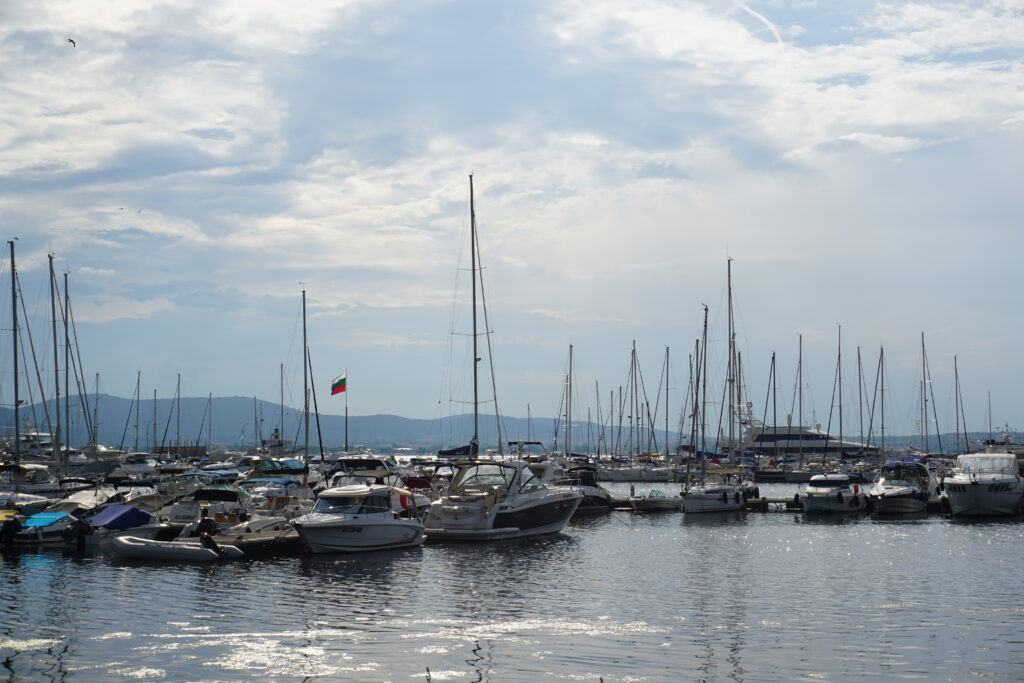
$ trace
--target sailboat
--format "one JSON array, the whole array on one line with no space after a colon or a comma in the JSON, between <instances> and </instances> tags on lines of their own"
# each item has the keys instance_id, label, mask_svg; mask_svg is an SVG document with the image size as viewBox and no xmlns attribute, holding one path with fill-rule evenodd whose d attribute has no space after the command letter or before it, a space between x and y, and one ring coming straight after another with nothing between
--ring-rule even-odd
<instances>
[{"instance_id":1,"label":"sailboat","mask_svg":"<svg viewBox=\"0 0 1024 683\"><path fill-rule=\"evenodd\" d=\"M457 468L446 495L433 502L428 509L425 523L428 540L485 540L555 533L562 530L582 500L582 494L574 487L551 487L541 481L523 460L475 460L479 450L479 423L477 301L478 256L477 233L472 175L470 175L470 241L472 286L473 434L466 446L439 452L440 457L464 456L472 458L455 464Z\"/></svg>"},{"instance_id":2,"label":"sailboat","mask_svg":"<svg viewBox=\"0 0 1024 683\"><path fill-rule=\"evenodd\" d=\"M706 452L700 458L700 474L698 483L691 485L688 479L682 493L682 509L687 513L736 511L741 509L746 498L746 491L738 473L708 473ZM731 460L735 461L735 434L733 430L738 415L734 411L739 407L737 369L732 303L731 258L727 261L728 293L729 355L727 384L729 415L729 443L727 447ZM699 409L701 430L705 422L707 381L707 309L705 305L703 334L698 385L703 387L703 404ZM694 430L698 428L695 419Z\"/></svg>"}]
</instances>

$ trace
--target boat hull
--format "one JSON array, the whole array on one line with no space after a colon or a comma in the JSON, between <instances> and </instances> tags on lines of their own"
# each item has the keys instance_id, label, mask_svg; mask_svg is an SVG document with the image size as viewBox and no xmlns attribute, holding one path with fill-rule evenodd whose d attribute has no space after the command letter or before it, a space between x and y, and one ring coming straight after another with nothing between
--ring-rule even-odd
<instances>
[{"instance_id":1,"label":"boat hull","mask_svg":"<svg viewBox=\"0 0 1024 683\"><path fill-rule=\"evenodd\" d=\"M583 495L566 493L553 500L524 506L518 509L503 510L498 507L493 515L479 507L480 512L474 519L472 515L473 507L463 508L467 514L459 520L451 519L452 523L429 526L426 530L428 540L460 540L473 541L512 538L556 533L562 530L581 502Z\"/></svg>"},{"instance_id":2,"label":"boat hull","mask_svg":"<svg viewBox=\"0 0 1024 683\"><path fill-rule=\"evenodd\" d=\"M801 498L804 512L808 514L837 514L863 512L867 506L867 496L862 493L855 494L847 492L841 498L835 494L825 495L804 494Z\"/></svg>"},{"instance_id":3,"label":"boat hull","mask_svg":"<svg viewBox=\"0 0 1024 683\"><path fill-rule=\"evenodd\" d=\"M311 553L317 554L339 552L357 552L400 548L417 546L423 543L425 536L424 525L417 520L356 520L348 519L333 522L311 523L293 523L304 545Z\"/></svg>"},{"instance_id":4,"label":"boat hull","mask_svg":"<svg viewBox=\"0 0 1024 683\"><path fill-rule=\"evenodd\" d=\"M981 482L976 481L968 483L947 483L944 488L949 502L951 513L955 516L1007 516L1020 514L1022 505L1022 491L1020 482Z\"/></svg>"},{"instance_id":5,"label":"boat hull","mask_svg":"<svg viewBox=\"0 0 1024 683\"><path fill-rule=\"evenodd\" d=\"M115 554L123 558L132 559L187 562L212 562L242 559L245 553L235 546L227 545L219 545L220 552L204 547L197 542L171 541L159 541L129 536L119 536L111 539L111 548Z\"/></svg>"},{"instance_id":6,"label":"boat hull","mask_svg":"<svg viewBox=\"0 0 1024 683\"><path fill-rule=\"evenodd\" d=\"M743 503L743 498L737 490L723 496L721 493L710 494L700 490L691 491L682 495L682 508L685 513L724 512L736 511L742 509Z\"/></svg>"},{"instance_id":7,"label":"boat hull","mask_svg":"<svg viewBox=\"0 0 1024 683\"><path fill-rule=\"evenodd\" d=\"M898 515L923 513L927 511L927 502L924 496L909 493L892 495L880 494L874 494L870 496L874 513L880 515Z\"/></svg>"}]
</instances>

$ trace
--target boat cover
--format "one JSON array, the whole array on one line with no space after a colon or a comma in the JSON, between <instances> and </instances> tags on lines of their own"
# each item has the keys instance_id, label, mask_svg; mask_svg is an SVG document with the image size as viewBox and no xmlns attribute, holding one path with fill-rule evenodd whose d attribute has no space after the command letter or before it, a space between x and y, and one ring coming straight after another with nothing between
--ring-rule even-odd
<instances>
[{"instance_id":1,"label":"boat cover","mask_svg":"<svg viewBox=\"0 0 1024 683\"><path fill-rule=\"evenodd\" d=\"M116 504L107 507L87 520L92 527L102 527L113 530L124 530L147 524L151 519L151 514L131 505Z\"/></svg>"},{"instance_id":2,"label":"boat cover","mask_svg":"<svg viewBox=\"0 0 1024 683\"><path fill-rule=\"evenodd\" d=\"M29 517L23 524L23 528L40 527L48 526L66 517L71 516L66 513L38 513Z\"/></svg>"}]
</instances>

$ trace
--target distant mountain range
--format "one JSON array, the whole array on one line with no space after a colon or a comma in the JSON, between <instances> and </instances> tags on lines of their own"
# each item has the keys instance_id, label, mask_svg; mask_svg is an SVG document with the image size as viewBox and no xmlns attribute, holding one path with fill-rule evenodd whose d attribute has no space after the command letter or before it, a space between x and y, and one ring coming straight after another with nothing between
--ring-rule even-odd
<instances>
[{"instance_id":1,"label":"distant mountain range","mask_svg":"<svg viewBox=\"0 0 1024 683\"><path fill-rule=\"evenodd\" d=\"M98 403L98 441L114 448L149 450L154 442L158 445L173 446L179 432L182 444L212 444L247 449L262 439L268 439L275 429L283 423L282 438L298 444L303 443L302 411L286 407L282 410L280 404L244 397L186 398L180 399L180 423L173 399L156 399L152 399L140 401L136 412L130 399L101 394ZM472 414L464 414L433 419L415 419L383 415L349 416L349 446L363 445L380 451L403 447L425 452L467 444L472 433ZM521 418L503 417L504 440L539 440L550 448L557 427L553 418ZM319 415L319 426L325 450L337 450L345 447L344 416ZM71 427L64 421L72 446L87 443L87 431L77 396L71 396ZM53 404L52 400L44 407L41 403L21 407L22 421L42 431L48 431L47 410L53 415ZM576 421L573 426L573 451L581 451L598 437L598 425ZM480 415L481 449L495 448L498 442L495 415ZM922 446L920 436L886 436L887 445L917 447ZM13 433L13 408L0 408L0 430ZM317 417L310 413L310 451L318 450ZM954 450L956 439L954 434L943 434L940 439L944 450ZM664 430L656 432L657 450L663 450ZM988 438L988 434L970 433L972 444ZM938 439L932 434L929 445L933 451L937 448ZM675 431L668 435L672 444L676 443ZM88 409L93 410L93 400L90 396Z\"/></svg>"}]
</instances>

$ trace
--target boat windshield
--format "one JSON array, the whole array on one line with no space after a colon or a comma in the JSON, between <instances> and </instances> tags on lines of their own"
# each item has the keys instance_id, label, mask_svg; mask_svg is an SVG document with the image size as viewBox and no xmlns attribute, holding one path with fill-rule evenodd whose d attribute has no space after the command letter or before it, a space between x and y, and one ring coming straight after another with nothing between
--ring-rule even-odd
<instances>
[{"instance_id":1,"label":"boat windshield","mask_svg":"<svg viewBox=\"0 0 1024 683\"><path fill-rule=\"evenodd\" d=\"M920 481L916 478L886 477L881 483L886 486L905 487L914 487L919 485Z\"/></svg>"},{"instance_id":2,"label":"boat windshield","mask_svg":"<svg viewBox=\"0 0 1024 683\"><path fill-rule=\"evenodd\" d=\"M494 464L477 464L465 468L458 474L452 484L452 490L468 487L485 486L496 488L502 486L507 487L514 475L514 469Z\"/></svg>"},{"instance_id":3,"label":"boat windshield","mask_svg":"<svg viewBox=\"0 0 1024 683\"><path fill-rule=\"evenodd\" d=\"M351 514L378 512L390 509L390 501L387 494L366 495L332 496L319 498L311 511L316 513Z\"/></svg>"},{"instance_id":4,"label":"boat windshield","mask_svg":"<svg viewBox=\"0 0 1024 683\"><path fill-rule=\"evenodd\" d=\"M983 457L975 456L967 457L961 456L958 460L957 466L962 472L969 473L995 473L1000 472L1015 473L1016 469L1015 456L1010 455L1008 456L989 456Z\"/></svg>"}]
</instances>

